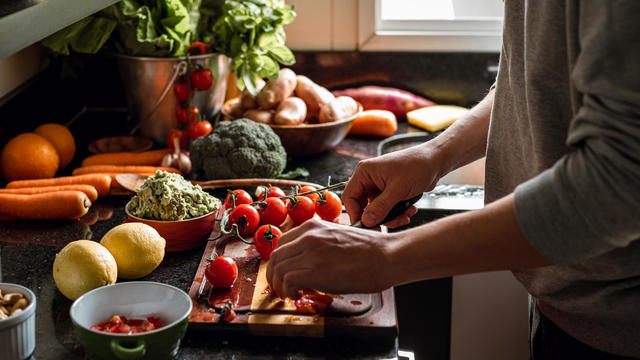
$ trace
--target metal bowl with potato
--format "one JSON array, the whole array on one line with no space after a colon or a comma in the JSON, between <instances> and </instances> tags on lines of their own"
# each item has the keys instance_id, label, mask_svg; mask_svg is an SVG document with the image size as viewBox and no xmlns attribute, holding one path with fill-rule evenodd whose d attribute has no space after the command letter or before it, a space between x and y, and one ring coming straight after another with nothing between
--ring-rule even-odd
<instances>
[{"instance_id":1,"label":"metal bowl with potato","mask_svg":"<svg viewBox=\"0 0 640 360\"><path fill-rule=\"evenodd\" d=\"M226 101L222 109L223 115L229 120L244 118L269 125L279 137L288 154L292 156L305 156L323 152L332 148L345 138L354 120L362 111L362 106L352 98L347 96L335 97L330 91L314 82L304 75L296 75L291 69L285 68L280 71L279 77L266 82L261 81L256 84L257 96L245 89L240 96Z\"/></svg>"}]
</instances>

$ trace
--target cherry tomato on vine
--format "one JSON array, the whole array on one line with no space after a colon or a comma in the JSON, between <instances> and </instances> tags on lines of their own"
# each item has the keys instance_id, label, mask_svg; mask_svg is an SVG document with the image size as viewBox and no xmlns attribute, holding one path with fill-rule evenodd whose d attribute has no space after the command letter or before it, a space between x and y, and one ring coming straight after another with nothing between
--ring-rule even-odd
<instances>
[{"instance_id":1,"label":"cherry tomato on vine","mask_svg":"<svg viewBox=\"0 0 640 360\"><path fill-rule=\"evenodd\" d=\"M303 196L296 196L295 201L291 201L288 206L288 213L291 218L296 225L300 224L312 218L315 213L315 205L313 201L307 197Z\"/></svg>"},{"instance_id":2,"label":"cherry tomato on vine","mask_svg":"<svg viewBox=\"0 0 640 360\"><path fill-rule=\"evenodd\" d=\"M256 194L258 198L258 202L266 198L265 197L264 195L266 191L267 197L266 195L267 198L274 197L281 197L286 196L286 195L282 189L278 187L274 186L267 187L261 186L256 190Z\"/></svg>"},{"instance_id":3,"label":"cherry tomato on vine","mask_svg":"<svg viewBox=\"0 0 640 360\"><path fill-rule=\"evenodd\" d=\"M189 136L190 136L192 140L194 140L202 136L204 136L208 134L213 130L212 126L210 122L206 120L201 120L203 121L196 122L192 122L189 126Z\"/></svg>"},{"instance_id":4,"label":"cherry tomato on vine","mask_svg":"<svg viewBox=\"0 0 640 360\"><path fill-rule=\"evenodd\" d=\"M190 55L197 55L206 54L210 52L210 48L205 43L198 41L196 41L191 44L188 50L188 51Z\"/></svg>"},{"instance_id":5,"label":"cherry tomato on vine","mask_svg":"<svg viewBox=\"0 0 640 360\"><path fill-rule=\"evenodd\" d=\"M266 202L266 205L258 205L258 209L260 217L261 224L268 224L272 225L279 226L284 222L287 216L288 211L284 201L276 197L271 197L262 201Z\"/></svg>"},{"instance_id":6,"label":"cherry tomato on vine","mask_svg":"<svg viewBox=\"0 0 640 360\"><path fill-rule=\"evenodd\" d=\"M282 234L281 230L276 226L271 225L267 224L259 227L256 231L253 239L256 249L263 259L268 260L273 250L277 245L278 240Z\"/></svg>"},{"instance_id":7,"label":"cherry tomato on vine","mask_svg":"<svg viewBox=\"0 0 640 360\"><path fill-rule=\"evenodd\" d=\"M179 123L184 124L188 124L189 122L189 108L186 106L179 105L176 109L176 116ZM197 120L200 115L200 111L199 110L195 105L190 105L191 111L191 122L196 122Z\"/></svg>"},{"instance_id":8,"label":"cherry tomato on vine","mask_svg":"<svg viewBox=\"0 0 640 360\"><path fill-rule=\"evenodd\" d=\"M205 271L205 278L211 283L213 287L222 288L227 288L233 285L238 275L238 268L234 259L228 256L219 256L209 263Z\"/></svg>"},{"instance_id":9,"label":"cherry tomato on vine","mask_svg":"<svg viewBox=\"0 0 640 360\"><path fill-rule=\"evenodd\" d=\"M251 234L255 231L259 224L260 220L259 214L256 208L248 204L243 204L238 206L237 206L230 212L228 221L227 228L230 228L233 224L237 224L240 235L246 235Z\"/></svg>"},{"instance_id":10,"label":"cherry tomato on vine","mask_svg":"<svg viewBox=\"0 0 640 360\"><path fill-rule=\"evenodd\" d=\"M330 191L325 191L320 194L320 199L316 201L315 211L319 215L321 219L328 221L333 221L341 214L342 210L342 203L339 197L334 193Z\"/></svg>"},{"instance_id":11,"label":"cherry tomato on vine","mask_svg":"<svg viewBox=\"0 0 640 360\"><path fill-rule=\"evenodd\" d=\"M299 191L299 193L303 193L317 190L316 188L312 186L306 185L307 186L303 186ZM314 193L307 195L303 195L315 201L320 199L320 196L317 194L319 193Z\"/></svg>"},{"instance_id":12,"label":"cherry tomato on vine","mask_svg":"<svg viewBox=\"0 0 640 360\"><path fill-rule=\"evenodd\" d=\"M176 82L173 89L176 97L179 102L186 102L188 101L189 91L189 86L187 82ZM190 95L192 99L195 95L195 92L196 91L192 90Z\"/></svg>"},{"instance_id":13,"label":"cherry tomato on vine","mask_svg":"<svg viewBox=\"0 0 640 360\"><path fill-rule=\"evenodd\" d=\"M193 87L198 90L202 91L210 89L213 84L213 75L210 69L204 67L203 69L195 71L191 73L191 82Z\"/></svg>"},{"instance_id":14,"label":"cherry tomato on vine","mask_svg":"<svg viewBox=\"0 0 640 360\"><path fill-rule=\"evenodd\" d=\"M244 204L252 204L253 200L250 194L246 191L241 189L236 189L238 190L228 191L228 194L225 200L225 208L229 209L229 208L233 207L233 198L235 198L235 205L238 206Z\"/></svg>"},{"instance_id":15,"label":"cherry tomato on vine","mask_svg":"<svg viewBox=\"0 0 640 360\"><path fill-rule=\"evenodd\" d=\"M179 129L173 129L168 132L167 138L167 142L169 149L170 147L171 152L175 152L175 147L174 138L178 138L179 142L179 145L181 149L186 149L186 148L188 144L188 136L187 132Z\"/></svg>"}]
</instances>

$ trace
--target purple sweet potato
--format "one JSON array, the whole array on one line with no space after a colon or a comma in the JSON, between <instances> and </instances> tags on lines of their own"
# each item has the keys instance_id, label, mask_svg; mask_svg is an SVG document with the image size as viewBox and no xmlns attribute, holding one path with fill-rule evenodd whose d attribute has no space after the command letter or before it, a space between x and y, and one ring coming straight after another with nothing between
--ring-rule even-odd
<instances>
[{"instance_id":1,"label":"purple sweet potato","mask_svg":"<svg viewBox=\"0 0 640 360\"><path fill-rule=\"evenodd\" d=\"M333 91L334 96L349 96L362 104L364 110L387 110L392 112L397 117L406 117L406 113L409 111L429 106L436 105L433 102L410 92L394 88L375 86L365 86L358 88L352 88Z\"/></svg>"}]
</instances>

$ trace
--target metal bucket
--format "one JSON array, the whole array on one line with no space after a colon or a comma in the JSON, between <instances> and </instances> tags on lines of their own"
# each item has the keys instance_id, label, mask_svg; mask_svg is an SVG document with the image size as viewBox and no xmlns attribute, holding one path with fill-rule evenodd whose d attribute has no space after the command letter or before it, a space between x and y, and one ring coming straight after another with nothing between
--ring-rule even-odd
<instances>
[{"instance_id":1,"label":"metal bucket","mask_svg":"<svg viewBox=\"0 0 640 360\"><path fill-rule=\"evenodd\" d=\"M140 130L142 136L148 137L161 144L166 144L166 137L169 130L177 128L178 124L175 113L179 103L172 91L173 85L180 74L186 72L186 57L174 58L137 57L121 55L115 55L117 60L123 84L128 107L133 120L138 124L136 128ZM205 91L196 91L192 104L198 107L203 119L211 119L219 113L225 99L227 81L230 65L230 61L225 55L213 53L189 57L193 64L198 64L205 68L209 68L214 76L214 82L211 88Z\"/></svg>"}]
</instances>

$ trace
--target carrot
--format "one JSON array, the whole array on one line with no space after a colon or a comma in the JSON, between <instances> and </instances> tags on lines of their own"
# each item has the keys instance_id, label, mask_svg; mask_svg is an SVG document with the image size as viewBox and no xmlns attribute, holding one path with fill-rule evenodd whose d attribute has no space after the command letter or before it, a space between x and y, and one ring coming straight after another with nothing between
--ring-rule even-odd
<instances>
[{"instance_id":1,"label":"carrot","mask_svg":"<svg viewBox=\"0 0 640 360\"><path fill-rule=\"evenodd\" d=\"M119 172L115 173L98 173L101 175L109 176L111 184L111 189L122 189L122 186L117 182L116 177L116 176L120 174L125 174ZM148 177L149 176L151 176L155 174L155 172L136 172L135 174Z\"/></svg>"},{"instance_id":2,"label":"carrot","mask_svg":"<svg viewBox=\"0 0 640 360\"><path fill-rule=\"evenodd\" d=\"M145 166L123 165L88 165L73 170L72 175L76 175L98 173L155 173L156 170L161 170L163 171L181 174L181 173L178 169L170 167L152 166Z\"/></svg>"},{"instance_id":3,"label":"carrot","mask_svg":"<svg viewBox=\"0 0 640 360\"><path fill-rule=\"evenodd\" d=\"M111 186L111 179L109 176L101 174L88 174L84 175L70 176L47 179L23 180L10 181L6 186L6 188L14 188L37 187L66 185L77 184L85 184L93 186L97 191L100 197L109 195Z\"/></svg>"},{"instance_id":4,"label":"carrot","mask_svg":"<svg viewBox=\"0 0 640 360\"><path fill-rule=\"evenodd\" d=\"M377 109L382 109L391 111L399 118L405 117L407 112L416 109L433 105L435 104L431 101L404 90L389 87L373 86L365 86L358 88L352 88L333 91L334 96L349 96L362 104L364 110Z\"/></svg>"},{"instance_id":5,"label":"carrot","mask_svg":"<svg viewBox=\"0 0 640 360\"><path fill-rule=\"evenodd\" d=\"M90 185L80 184L72 184L70 185L49 186L37 187L20 188L6 189L0 189L0 194L24 194L26 195L70 190L80 191L86 194L90 201L94 201L98 198L98 194L97 189Z\"/></svg>"},{"instance_id":6,"label":"carrot","mask_svg":"<svg viewBox=\"0 0 640 360\"><path fill-rule=\"evenodd\" d=\"M152 166L159 165L163 157L169 152L168 148L163 149L147 151L136 153L128 152L108 153L92 155L84 159L81 166L96 165L133 165Z\"/></svg>"},{"instance_id":7,"label":"carrot","mask_svg":"<svg viewBox=\"0 0 640 360\"><path fill-rule=\"evenodd\" d=\"M394 134L397 129L397 121L396 117L392 112L385 110L365 110L354 120L351 128L348 134L357 135L367 135L383 137L387 137Z\"/></svg>"},{"instance_id":8,"label":"carrot","mask_svg":"<svg viewBox=\"0 0 640 360\"><path fill-rule=\"evenodd\" d=\"M76 219L81 217L86 214L92 202L89 199L82 191L60 191L56 192L29 195L19 194L0 194L0 216L5 217L12 217L26 219Z\"/></svg>"}]
</instances>

